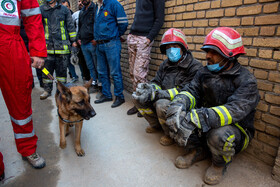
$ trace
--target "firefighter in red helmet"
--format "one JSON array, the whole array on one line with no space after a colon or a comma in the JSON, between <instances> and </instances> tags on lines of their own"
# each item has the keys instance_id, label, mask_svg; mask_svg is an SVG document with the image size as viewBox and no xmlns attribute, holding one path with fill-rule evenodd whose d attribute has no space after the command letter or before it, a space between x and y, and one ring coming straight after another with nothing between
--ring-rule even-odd
<instances>
[{"instance_id":1,"label":"firefighter in red helmet","mask_svg":"<svg viewBox=\"0 0 280 187\"><path fill-rule=\"evenodd\" d=\"M14 133L15 141L18 152L22 155L23 159L28 161L34 168L41 168L45 166L45 160L36 153L37 143L38 139L34 131L33 126L31 102L31 94L33 78L31 67L40 68L44 65L44 61L43 57L47 56L46 44L45 40L41 14L37 0L23 0L19 1L13 0L8 1L1 1L3 6L0 10L0 31L1 35L0 40L0 87L9 112ZM27 51L20 35L20 26L21 20L22 18L29 41L29 47L30 57ZM3 156L0 152L0 180L4 179L4 169Z\"/></svg>"},{"instance_id":2,"label":"firefighter in red helmet","mask_svg":"<svg viewBox=\"0 0 280 187\"><path fill-rule=\"evenodd\" d=\"M149 123L150 126L146 128L146 133L152 133L158 130L163 129L165 135L161 137L160 142L163 145L170 145L174 143L173 139L169 138L169 130L165 123L165 115L168 104L172 101L174 97L186 84L190 82L199 68L202 68L202 64L193 57L191 52L189 51L185 34L181 30L177 29L171 28L164 33L160 46L161 53L166 54L168 58L161 64L155 76L150 83L140 83L138 84L135 92L133 93L134 103L139 112L140 112Z\"/></svg>"},{"instance_id":3,"label":"firefighter in red helmet","mask_svg":"<svg viewBox=\"0 0 280 187\"><path fill-rule=\"evenodd\" d=\"M167 118L166 123L169 128L171 137L181 146L185 147L187 151L186 155L178 157L175 162L176 167L181 168L187 168L196 162L205 159L208 155L212 156L212 165L208 168L204 177L204 182L208 184L218 184L222 179L224 173L227 167L231 162L234 155L244 150L250 141L254 136L254 119L255 109L259 101L259 96L256 79L249 71L238 63L238 58L240 54L245 54L244 47L242 43L242 39L238 32L231 28L225 27L220 27L211 31L206 37L202 48L206 53L207 66L198 71L192 81L181 90L175 97L168 107L166 116Z\"/></svg>"}]
</instances>

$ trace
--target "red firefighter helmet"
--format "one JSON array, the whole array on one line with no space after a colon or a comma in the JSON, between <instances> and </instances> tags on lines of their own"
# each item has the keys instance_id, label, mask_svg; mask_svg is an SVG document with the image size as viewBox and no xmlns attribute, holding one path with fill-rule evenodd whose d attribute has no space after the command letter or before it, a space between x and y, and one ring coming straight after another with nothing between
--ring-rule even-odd
<instances>
[{"instance_id":1,"label":"red firefighter helmet","mask_svg":"<svg viewBox=\"0 0 280 187\"><path fill-rule=\"evenodd\" d=\"M167 30L164 34L161 41L160 48L162 54L166 54L166 45L171 44L179 44L184 52L187 51L188 47L186 37L184 33L180 30L178 29L172 28L168 30Z\"/></svg>"},{"instance_id":2,"label":"red firefighter helmet","mask_svg":"<svg viewBox=\"0 0 280 187\"><path fill-rule=\"evenodd\" d=\"M219 27L215 29L214 29L207 35L203 44L202 50L207 51L208 49L212 49L216 51L226 58L238 57L241 54L245 54L244 45L243 47L242 39L239 33L235 30L231 28L227 27Z\"/></svg>"}]
</instances>

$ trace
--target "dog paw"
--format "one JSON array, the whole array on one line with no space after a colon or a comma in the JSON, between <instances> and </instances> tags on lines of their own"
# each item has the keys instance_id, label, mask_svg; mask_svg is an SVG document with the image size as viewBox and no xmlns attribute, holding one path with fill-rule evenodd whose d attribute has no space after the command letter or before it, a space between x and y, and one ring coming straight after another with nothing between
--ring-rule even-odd
<instances>
[{"instance_id":1,"label":"dog paw","mask_svg":"<svg viewBox=\"0 0 280 187\"><path fill-rule=\"evenodd\" d=\"M77 156L81 157L86 155L85 154L85 153L83 149L78 149L80 150L76 150Z\"/></svg>"},{"instance_id":2,"label":"dog paw","mask_svg":"<svg viewBox=\"0 0 280 187\"><path fill-rule=\"evenodd\" d=\"M66 142L60 142L60 148L62 149L66 148Z\"/></svg>"}]
</instances>

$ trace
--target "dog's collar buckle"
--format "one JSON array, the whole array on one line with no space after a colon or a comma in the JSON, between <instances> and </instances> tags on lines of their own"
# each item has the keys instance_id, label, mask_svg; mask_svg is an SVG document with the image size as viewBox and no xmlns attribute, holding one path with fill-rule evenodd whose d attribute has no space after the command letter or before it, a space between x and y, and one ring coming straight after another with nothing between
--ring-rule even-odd
<instances>
[{"instance_id":1,"label":"dog's collar buckle","mask_svg":"<svg viewBox=\"0 0 280 187\"><path fill-rule=\"evenodd\" d=\"M61 118L63 117L59 114L59 110L57 108L57 112L59 117L63 122L68 123L76 123L80 122L84 120L83 118L79 120L75 121L71 121Z\"/></svg>"}]
</instances>

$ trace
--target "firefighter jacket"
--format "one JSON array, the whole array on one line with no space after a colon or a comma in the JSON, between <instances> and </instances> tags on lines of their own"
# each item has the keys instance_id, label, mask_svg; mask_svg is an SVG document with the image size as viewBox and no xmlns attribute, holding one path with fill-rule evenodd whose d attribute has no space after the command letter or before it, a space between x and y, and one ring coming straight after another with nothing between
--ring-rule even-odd
<instances>
[{"instance_id":1,"label":"firefighter jacket","mask_svg":"<svg viewBox=\"0 0 280 187\"><path fill-rule=\"evenodd\" d=\"M259 101L259 93L257 87L257 82L255 78L247 69L243 67L235 60L233 67L230 70L219 73L215 73L211 72L205 67L199 70L189 85L185 86L184 91L177 95L185 94L187 96L186 109L190 111L190 115L191 121L197 125L204 132L206 132L213 128L216 128L227 125L235 125L243 132L246 138L244 146L247 146L249 141L254 135L254 119L255 109ZM197 108L201 106L206 108Z\"/></svg>"},{"instance_id":2,"label":"firefighter jacket","mask_svg":"<svg viewBox=\"0 0 280 187\"><path fill-rule=\"evenodd\" d=\"M202 64L197 60L193 57L191 52L187 51L186 55L184 55L184 58L179 63L175 63L171 62L167 59L162 63L160 65L159 69L156 74L156 76L152 79L151 83L155 85L156 89L159 88L163 90L172 90L176 89L175 93L171 94L171 98L173 98L172 96L177 93L187 84L192 80L198 70L198 69L202 68Z\"/></svg>"},{"instance_id":3,"label":"firefighter jacket","mask_svg":"<svg viewBox=\"0 0 280 187\"><path fill-rule=\"evenodd\" d=\"M48 54L69 54L70 52L70 48L69 50L71 43L72 43L76 41L76 31L72 17L70 12L68 8L58 3L53 7L53 8L47 4L40 6L41 11L43 20L43 24L45 32L45 36L47 49Z\"/></svg>"}]
</instances>

